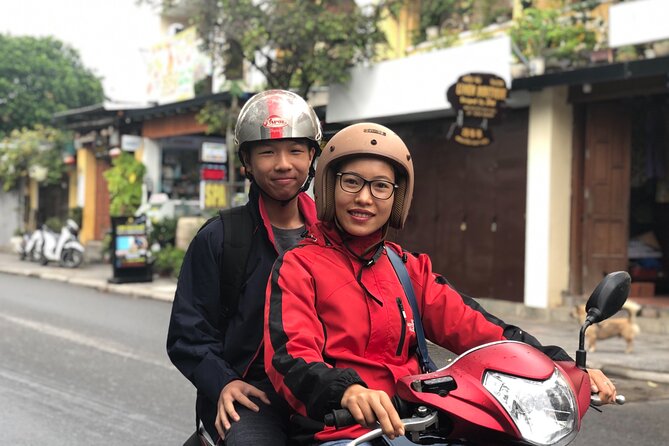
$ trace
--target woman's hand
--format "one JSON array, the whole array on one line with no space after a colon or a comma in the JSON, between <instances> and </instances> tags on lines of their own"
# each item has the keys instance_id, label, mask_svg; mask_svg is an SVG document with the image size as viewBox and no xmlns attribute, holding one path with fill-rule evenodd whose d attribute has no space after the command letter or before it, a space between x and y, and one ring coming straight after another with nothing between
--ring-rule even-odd
<instances>
[{"instance_id":1,"label":"woman's hand","mask_svg":"<svg viewBox=\"0 0 669 446\"><path fill-rule=\"evenodd\" d=\"M607 378L605 374L600 369L587 369L590 379L591 389L592 393L597 393L602 402L607 404L615 402L616 394L616 390L615 386L611 380Z\"/></svg>"},{"instance_id":2,"label":"woman's hand","mask_svg":"<svg viewBox=\"0 0 669 446\"><path fill-rule=\"evenodd\" d=\"M227 384L222 390L219 396L218 405L218 410L215 422L215 426L222 440L225 436L225 432L231 428L231 421L239 421L240 418L234 407L234 403L236 402L255 412L261 410L254 402L249 399L249 396L256 397L266 404L271 404L266 393L252 385L240 380L234 380Z\"/></svg>"},{"instance_id":3,"label":"woman's hand","mask_svg":"<svg viewBox=\"0 0 669 446\"><path fill-rule=\"evenodd\" d=\"M393 405L389 396L383 391L371 390L357 384L354 384L346 389L341 400L341 407L349 410L356 421L361 425L369 428L374 427L375 422L378 421L383 432L390 440L405 434L404 426L399 415Z\"/></svg>"}]
</instances>

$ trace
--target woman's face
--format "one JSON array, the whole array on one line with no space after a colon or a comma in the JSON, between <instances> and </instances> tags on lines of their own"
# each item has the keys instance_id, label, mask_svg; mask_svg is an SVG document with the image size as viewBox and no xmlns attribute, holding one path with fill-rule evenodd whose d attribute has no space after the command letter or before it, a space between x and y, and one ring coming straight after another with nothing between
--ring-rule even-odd
<instances>
[{"instance_id":1,"label":"woman's face","mask_svg":"<svg viewBox=\"0 0 669 446\"><path fill-rule=\"evenodd\" d=\"M369 235L377 231L389 220L395 196L394 191L388 199L376 198L385 196L390 192L387 188L394 188L395 174L391 164L380 159L371 158L358 158L344 163L336 173L345 174L336 177L335 196L335 215L341 227L349 234L360 237ZM344 188L351 190L357 189L365 180L369 181L356 193L346 191Z\"/></svg>"}]
</instances>

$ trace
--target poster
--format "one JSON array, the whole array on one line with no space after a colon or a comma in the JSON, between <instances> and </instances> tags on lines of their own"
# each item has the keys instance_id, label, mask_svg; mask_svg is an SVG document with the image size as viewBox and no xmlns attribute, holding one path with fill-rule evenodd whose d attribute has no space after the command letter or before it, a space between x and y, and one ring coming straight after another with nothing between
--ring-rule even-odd
<instances>
[{"instance_id":1,"label":"poster","mask_svg":"<svg viewBox=\"0 0 669 446\"><path fill-rule=\"evenodd\" d=\"M112 237L111 241L113 276L108 282L115 283L140 282L152 281L152 266L149 260L149 246L146 216L135 217L130 216L126 217L112 217Z\"/></svg>"}]
</instances>

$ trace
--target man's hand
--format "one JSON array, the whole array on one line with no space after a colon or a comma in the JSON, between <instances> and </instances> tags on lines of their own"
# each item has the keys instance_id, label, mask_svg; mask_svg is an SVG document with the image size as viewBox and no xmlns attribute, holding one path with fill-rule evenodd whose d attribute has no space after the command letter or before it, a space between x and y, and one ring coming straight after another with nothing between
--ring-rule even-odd
<instances>
[{"instance_id":1,"label":"man's hand","mask_svg":"<svg viewBox=\"0 0 669 446\"><path fill-rule=\"evenodd\" d=\"M599 396L602 403L614 403L616 396L616 389L614 384L605 375L600 369L587 369L590 379L592 393L597 393Z\"/></svg>"},{"instance_id":2,"label":"man's hand","mask_svg":"<svg viewBox=\"0 0 669 446\"><path fill-rule=\"evenodd\" d=\"M234 380L227 384L222 390L217 404L218 408L215 424L215 426L222 440L225 436L225 432L231 428L231 421L239 421L240 418L234 407L234 403L236 402L255 412L259 412L259 408L254 402L249 399L250 396L259 398L263 402L267 404L271 404L266 393L253 386L241 380Z\"/></svg>"},{"instance_id":3,"label":"man's hand","mask_svg":"<svg viewBox=\"0 0 669 446\"><path fill-rule=\"evenodd\" d=\"M383 431L384 435L391 439L404 435L404 426L399 415L393 405L388 395L383 391L370 390L358 384L354 384L346 389L341 401L341 407L349 410L356 421L361 425L367 427L374 427L375 422L378 421Z\"/></svg>"}]
</instances>

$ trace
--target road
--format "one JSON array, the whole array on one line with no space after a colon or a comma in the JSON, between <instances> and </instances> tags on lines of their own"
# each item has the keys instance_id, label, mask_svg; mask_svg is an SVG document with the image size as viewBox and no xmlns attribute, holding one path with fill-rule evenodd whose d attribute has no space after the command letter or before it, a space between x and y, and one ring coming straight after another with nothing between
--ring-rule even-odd
<instances>
[{"instance_id":1,"label":"road","mask_svg":"<svg viewBox=\"0 0 669 446\"><path fill-rule=\"evenodd\" d=\"M0 403L2 410L0 421L0 444L27 445L48 444L52 446L101 444L110 445L180 445L190 433L193 420L194 392L191 386L169 362L164 349L170 304L166 302L117 296L53 281L0 274ZM621 407L606 407L601 415L591 410L585 417L583 430L573 445L646 445L669 444L669 435L664 416L669 410L669 386L618 379L616 385L633 401ZM437 355L436 363L444 363L446 356Z\"/></svg>"},{"instance_id":2,"label":"road","mask_svg":"<svg viewBox=\"0 0 669 446\"><path fill-rule=\"evenodd\" d=\"M56 282L0 274L0 403L3 412L0 418L0 444L32 445L45 444L54 445L160 445L181 444L187 437L193 423L194 393L191 386L169 362L164 347L170 308L169 303L112 295Z\"/></svg>"}]
</instances>

